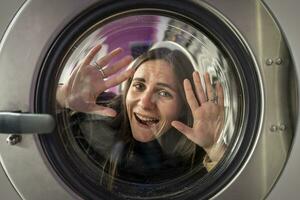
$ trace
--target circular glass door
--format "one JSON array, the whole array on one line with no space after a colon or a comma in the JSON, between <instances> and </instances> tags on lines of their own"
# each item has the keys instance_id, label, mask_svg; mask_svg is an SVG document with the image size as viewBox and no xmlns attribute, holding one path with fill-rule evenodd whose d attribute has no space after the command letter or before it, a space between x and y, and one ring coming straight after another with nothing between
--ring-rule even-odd
<instances>
[{"instance_id":1,"label":"circular glass door","mask_svg":"<svg viewBox=\"0 0 300 200\"><path fill-rule=\"evenodd\" d=\"M237 35L232 32L228 25L207 10L199 6L200 13L187 15L180 11L175 14L176 9L158 9L154 7L120 10L117 6L113 14L107 14L107 8L95 8L81 16L62 32L50 51L44 63L41 80L48 83L39 85L37 104L37 109L51 113L56 116L57 127L54 134L39 137L46 155L55 171L67 186L84 199L190 199L208 198L221 189L232 177L245 160L256 134L257 125L260 119L260 94L255 67L251 57ZM184 10L189 9L192 5L184 4Z\"/></svg>"}]
</instances>

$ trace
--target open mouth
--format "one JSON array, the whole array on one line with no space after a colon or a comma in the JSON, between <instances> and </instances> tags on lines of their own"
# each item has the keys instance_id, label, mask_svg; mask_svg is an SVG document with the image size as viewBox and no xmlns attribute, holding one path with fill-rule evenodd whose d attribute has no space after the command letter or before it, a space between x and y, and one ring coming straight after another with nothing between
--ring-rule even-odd
<instances>
[{"instance_id":1,"label":"open mouth","mask_svg":"<svg viewBox=\"0 0 300 200\"><path fill-rule=\"evenodd\" d=\"M156 125L159 121L159 119L157 118L155 118L143 116L137 113L134 113L134 115L137 121L141 124L147 126L151 126Z\"/></svg>"}]
</instances>

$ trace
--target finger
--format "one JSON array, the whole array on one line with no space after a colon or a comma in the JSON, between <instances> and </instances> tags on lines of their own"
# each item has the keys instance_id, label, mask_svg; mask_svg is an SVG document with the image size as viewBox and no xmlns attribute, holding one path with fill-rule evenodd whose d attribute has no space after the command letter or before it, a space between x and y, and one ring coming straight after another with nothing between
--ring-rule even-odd
<instances>
[{"instance_id":1,"label":"finger","mask_svg":"<svg viewBox=\"0 0 300 200\"><path fill-rule=\"evenodd\" d=\"M117 114L117 113L114 109L107 107L96 105L92 107L90 112L89 113L95 114L103 116L115 117Z\"/></svg>"},{"instance_id":2,"label":"finger","mask_svg":"<svg viewBox=\"0 0 300 200\"><path fill-rule=\"evenodd\" d=\"M67 89L68 88L66 92L67 92L66 94L68 97L70 93L71 94L72 89L76 83L77 79L80 75L79 74L81 73L80 69L82 69L80 64L78 62L75 68L71 73L70 77L66 84Z\"/></svg>"},{"instance_id":3,"label":"finger","mask_svg":"<svg viewBox=\"0 0 300 200\"><path fill-rule=\"evenodd\" d=\"M105 74L107 75L105 76L109 76L117 72L123 68L127 66L131 63L133 59L132 56L127 56L123 58L111 66L107 67L104 69L103 69Z\"/></svg>"},{"instance_id":4,"label":"finger","mask_svg":"<svg viewBox=\"0 0 300 200\"><path fill-rule=\"evenodd\" d=\"M217 94L218 98L218 104L222 106L224 106L224 93L223 88L220 82L218 81L216 85Z\"/></svg>"},{"instance_id":5,"label":"finger","mask_svg":"<svg viewBox=\"0 0 300 200\"><path fill-rule=\"evenodd\" d=\"M122 48L119 48L115 49L108 54L104 56L96 61L97 64L103 67L109 63L114 57L120 54L123 50Z\"/></svg>"},{"instance_id":6,"label":"finger","mask_svg":"<svg viewBox=\"0 0 300 200\"><path fill-rule=\"evenodd\" d=\"M102 47L102 46L103 45L99 44L97 45L91 49L85 57L82 64L84 65L82 66L89 65L94 58L95 56L99 51Z\"/></svg>"},{"instance_id":7,"label":"finger","mask_svg":"<svg viewBox=\"0 0 300 200\"><path fill-rule=\"evenodd\" d=\"M171 125L180 132L183 133L186 137L192 141L194 141L193 130L192 128L179 121L173 121L172 120Z\"/></svg>"},{"instance_id":8,"label":"finger","mask_svg":"<svg viewBox=\"0 0 300 200\"><path fill-rule=\"evenodd\" d=\"M204 76L205 84L207 95L207 100L210 99L214 98L213 92L213 88L212 87L210 78L209 73L206 72Z\"/></svg>"},{"instance_id":9,"label":"finger","mask_svg":"<svg viewBox=\"0 0 300 200\"><path fill-rule=\"evenodd\" d=\"M200 103L201 104L205 102L206 102L207 99L204 91L202 85L200 77L199 72L194 71L193 74L193 78L196 90L196 94Z\"/></svg>"},{"instance_id":10,"label":"finger","mask_svg":"<svg viewBox=\"0 0 300 200\"><path fill-rule=\"evenodd\" d=\"M68 79L67 83L72 85L79 70L80 66L79 64L76 64L75 68L73 70L70 75L69 80Z\"/></svg>"},{"instance_id":11,"label":"finger","mask_svg":"<svg viewBox=\"0 0 300 200\"><path fill-rule=\"evenodd\" d=\"M179 121L173 121L172 120L171 125L179 131L186 135L190 135L190 133L191 133L193 129L183 123Z\"/></svg>"},{"instance_id":12,"label":"finger","mask_svg":"<svg viewBox=\"0 0 300 200\"><path fill-rule=\"evenodd\" d=\"M127 70L123 72L122 72L116 76L109 79L105 81L105 87L108 88L113 87L121 83L129 78L134 73L134 69L131 68Z\"/></svg>"},{"instance_id":13,"label":"finger","mask_svg":"<svg viewBox=\"0 0 300 200\"><path fill-rule=\"evenodd\" d=\"M192 111L192 112L198 108L199 106L199 105L193 91L190 81L187 79L185 79L184 82L184 89L187 101Z\"/></svg>"}]
</instances>

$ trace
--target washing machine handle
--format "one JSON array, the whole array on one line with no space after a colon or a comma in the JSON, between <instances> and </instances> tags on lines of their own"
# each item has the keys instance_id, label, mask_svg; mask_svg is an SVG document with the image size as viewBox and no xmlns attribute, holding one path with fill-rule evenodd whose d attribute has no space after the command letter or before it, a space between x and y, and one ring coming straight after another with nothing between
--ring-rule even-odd
<instances>
[{"instance_id":1,"label":"washing machine handle","mask_svg":"<svg viewBox=\"0 0 300 200\"><path fill-rule=\"evenodd\" d=\"M50 133L54 130L55 126L55 121L52 115L48 114L31 113L27 113L5 112L0 112L0 134L45 134Z\"/></svg>"}]
</instances>

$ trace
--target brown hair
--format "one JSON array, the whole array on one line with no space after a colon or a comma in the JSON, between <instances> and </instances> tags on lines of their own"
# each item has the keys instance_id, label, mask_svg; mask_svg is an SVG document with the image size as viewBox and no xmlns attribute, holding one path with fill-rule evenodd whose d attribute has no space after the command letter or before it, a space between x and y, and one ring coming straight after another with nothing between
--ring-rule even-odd
<instances>
[{"instance_id":1,"label":"brown hair","mask_svg":"<svg viewBox=\"0 0 300 200\"><path fill-rule=\"evenodd\" d=\"M192 80L192 74L194 70L193 64L185 54L178 50L171 50L167 48L158 48L148 51L137 58L131 66L136 70L143 63L150 60L157 60L161 59L167 62L171 65L176 77L178 81L177 86L179 90L179 94L182 104L182 108L181 115L178 120L184 123L189 126L193 126L193 118L192 113L186 99L184 90L183 85L183 80L186 79ZM162 135L160 139L161 148L168 147L168 152L182 157L186 160L188 160L192 168L194 163L196 151L196 144L195 144L184 136L184 135L172 127L172 128ZM120 138L124 144L131 144L134 140L132 135L127 112L126 105L126 97L132 81L132 78L129 78L125 84L124 90L124 94L115 98L111 105L115 105L120 104L120 111L118 115L115 119L115 121L118 125L119 133ZM112 150L114 156L111 156L108 162L110 167L109 166L108 172L111 176L111 180L109 185L111 189L111 185L115 176L117 172L117 165L122 149L120 149L120 145L118 145L119 156L115 149ZM169 137L173 138L171 145L168 145ZM174 136L176 143L174 146ZM193 87L194 89L193 81L191 81Z\"/></svg>"}]
</instances>

